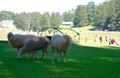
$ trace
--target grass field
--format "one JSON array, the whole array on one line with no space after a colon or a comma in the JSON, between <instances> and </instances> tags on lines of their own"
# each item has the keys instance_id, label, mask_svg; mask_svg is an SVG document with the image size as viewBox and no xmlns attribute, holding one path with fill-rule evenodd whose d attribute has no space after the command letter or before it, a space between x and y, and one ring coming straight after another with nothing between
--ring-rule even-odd
<instances>
[{"instance_id":1,"label":"grass field","mask_svg":"<svg viewBox=\"0 0 120 78\"><path fill-rule=\"evenodd\" d=\"M51 59L50 61L51 55L51 50L49 46L49 58L46 60L45 58L42 60L39 59L41 54L41 52L39 52L39 56L38 59L28 59L29 55L27 54L26 53L20 61L20 59L16 59L16 49L10 47L6 41L0 41L0 78L120 78L120 48L118 47L109 46L95 47L86 46L78 45L73 44L67 55L67 61L66 65L63 61L63 58L61 58L61 62L59 63L57 63L57 59L55 57L55 64L52 64Z\"/></svg>"}]
</instances>

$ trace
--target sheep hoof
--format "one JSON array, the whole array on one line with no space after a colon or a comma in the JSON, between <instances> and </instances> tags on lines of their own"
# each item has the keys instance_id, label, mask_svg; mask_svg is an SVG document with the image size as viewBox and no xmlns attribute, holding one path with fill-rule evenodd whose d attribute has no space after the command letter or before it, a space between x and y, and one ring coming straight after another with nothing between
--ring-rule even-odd
<instances>
[{"instance_id":1,"label":"sheep hoof","mask_svg":"<svg viewBox=\"0 0 120 78\"><path fill-rule=\"evenodd\" d=\"M66 61L63 62L66 63Z\"/></svg>"},{"instance_id":2,"label":"sheep hoof","mask_svg":"<svg viewBox=\"0 0 120 78\"><path fill-rule=\"evenodd\" d=\"M20 57L16 57L16 59L22 59Z\"/></svg>"},{"instance_id":3,"label":"sheep hoof","mask_svg":"<svg viewBox=\"0 0 120 78\"><path fill-rule=\"evenodd\" d=\"M65 61L64 63L66 63Z\"/></svg>"},{"instance_id":4,"label":"sheep hoof","mask_svg":"<svg viewBox=\"0 0 120 78\"><path fill-rule=\"evenodd\" d=\"M52 61L52 64L54 64L54 61Z\"/></svg>"}]
</instances>

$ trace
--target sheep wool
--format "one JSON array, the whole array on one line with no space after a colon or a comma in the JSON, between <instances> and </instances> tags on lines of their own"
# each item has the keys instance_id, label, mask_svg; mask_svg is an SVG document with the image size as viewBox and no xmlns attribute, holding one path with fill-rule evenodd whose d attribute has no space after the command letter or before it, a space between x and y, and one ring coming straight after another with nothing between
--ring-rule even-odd
<instances>
[{"instance_id":1,"label":"sheep wool","mask_svg":"<svg viewBox=\"0 0 120 78\"><path fill-rule=\"evenodd\" d=\"M39 50L43 50L43 55L42 53L41 60L43 57L45 52L48 57L48 53L47 49L49 44L50 44L50 40L46 37L40 36L42 37L36 37L33 39L28 40L24 46L20 49L17 56L18 58L22 58L22 55L26 53L27 52L35 51Z\"/></svg>"},{"instance_id":2,"label":"sheep wool","mask_svg":"<svg viewBox=\"0 0 120 78\"><path fill-rule=\"evenodd\" d=\"M9 32L7 36L9 45L14 48L17 48L17 51L19 51L19 49L23 47L27 41L36 37L35 35L26 35L18 34L14 34L11 32Z\"/></svg>"},{"instance_id":3,"label":"sheep wool","mask_svg":"<svg viewBox=\"0 0 120 78\"><path fill-rule=\"evenodd\" d=\"M57 50L58 62L60 62L60 57L63 50L64 52L64 62L66 62L66 54L69 49L70 49L71 45L71 37L68 35L62 35L64 36L60 35L56 34L58 35L54 35L51 39L52 55L52 62L54 63L53 57L54 49Z\"/></svg>"},{"instance_id":4,"label":"sheep wool","mask_svg":"<svg viewBox=\"0 0 120 78\"><path fill-rule=\"evenodd\" d=\"M33 35L26 35L18 34L14 34L11 32L9 32L7 36L8 40L8 42L13 48L17 48L18 49L24 46L25 43L29 40L34 38L35 37L37 36Z\"/></svg>"}]
</instances>

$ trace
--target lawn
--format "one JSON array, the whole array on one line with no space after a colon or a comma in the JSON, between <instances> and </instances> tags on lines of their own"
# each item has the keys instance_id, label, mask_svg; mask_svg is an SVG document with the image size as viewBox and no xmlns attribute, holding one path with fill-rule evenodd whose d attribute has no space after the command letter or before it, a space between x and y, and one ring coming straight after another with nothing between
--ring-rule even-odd
<instances>
[{"instance_id":1,"label":"lawn","mask_svg":"<svg viewBox=\"0 0 120 78\"><path fill-rule=\"evenodd\" d=\"M52 64L51 59L51 50L49 46L49 58L47 59L45 58L41 60L39 59L41 54L41 52L39 52L39 56L38 59L28 59L29 55L27 54L24 55L22 59L16 59L16 49L10 47L6 41L0 41L0 78L120 78L120 47L107 46L99 47L100 46L96 47L89 46L77 45L73 44L67 55L67 63L64 63L63 60L63 54L60 63L57 63L57 59L55 57L55 64Z\"/></svg>"}]
</instances>

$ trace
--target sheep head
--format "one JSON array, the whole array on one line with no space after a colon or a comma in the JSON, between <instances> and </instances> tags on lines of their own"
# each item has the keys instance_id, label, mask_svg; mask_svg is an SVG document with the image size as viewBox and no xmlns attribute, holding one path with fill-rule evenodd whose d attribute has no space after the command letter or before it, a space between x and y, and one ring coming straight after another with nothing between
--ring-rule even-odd
<instances>
[{"instance_id":1,"label":"sheep head","mask_svg":"<svg viewBox=\"0 0 120 78\"><path fill-rule=\"evenodd\" d=\"M8 37L8 41L9 39L10 41L14 39L14 36L12 32L9 32L7 36Z\"/></svg>"},{"instance_id":2,"label":"sheep head","mask_svg":"<svg viewBox=\"0 0 120 78\"><path fill-rule=\"evenodd\" d=\"M64 36L65 44L69 46L70 44L71 46L71 37L68 35L64 35L63 38Z\"/></svg>"},{"instance_id":3,"label":"sheep head","mask_svg":"<svg viewBox=\"0 0 120 78\"><path fill-rule=\"evenodd\" d=\"M14 36L12 32L9 32L7 36L8 40L8 42L12 47L16 47L13 45L15 45L14 40Z\"/></svg>"}]
</instances>

